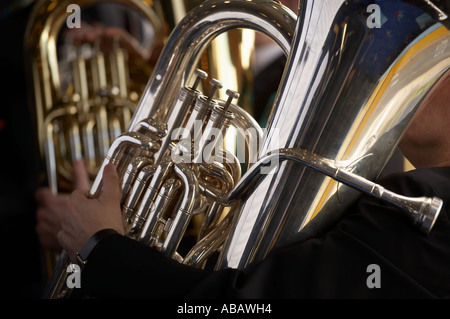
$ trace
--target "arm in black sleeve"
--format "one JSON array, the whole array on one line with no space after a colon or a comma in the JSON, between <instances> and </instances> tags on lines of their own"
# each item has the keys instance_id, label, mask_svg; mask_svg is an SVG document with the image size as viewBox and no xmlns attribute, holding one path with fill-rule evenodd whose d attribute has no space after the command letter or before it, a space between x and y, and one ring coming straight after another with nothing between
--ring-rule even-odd
<instances>
[{"instance_id":1,"label":"arm in black sleeve","mask_svg":"<svg viewBox=\"0 0 450 319\"><path fill-rule=\"evenodd\" d=\"M183 265L173 259L166 257L161 253L138 242L119 234L109 236L101 241L92 252L86 265L81 272L81 288L75 288L71 294L71 298L159 298L180 297L185 295L191 287L207 276L210 272Z\"/></svg>"},{"instance_id":2,"label":"arm in black sleeve","mask_svg":"<svg viewBox=\"0 0 450 319\"><path fill-rule=\"evenodd\" d=\"M216 272L209 275L188 294L193 297L268 298L450 298L450 168L433 168L392 175L378 182L388 189L407 196L437 196L444 200L444 206L432 231L427 235L420 232L398 208L369 196L362 196L333 228L323 235L282 249L272 251L263 262L250 265L245 271L230 273Z\"/></svg>"},{"instance_id":3,"label":"arm in black sleeve","mask_svg":"<svg viewBox=\"0 0 450 319\"><path fill-rule=\"evenodd\" d=\"M438 196L444 199L444 207L431 233L427 235L420 233L414 225L393 206L367 196L362 196L333 229L322 236L271 252L262 262L252 264L242 271L230 269L215 271L200 270L185 266L133 240L117 235L113 235L102 241L91 255L82 275L82 286L99 296L136 297L241 298L445 298L450 297L450 222L449 217L450 167L404 174L380 182L383 186L406 196ZM373 265L378 267L378 282L376 287L370 284Z\"/></svg>"}]
</instances>

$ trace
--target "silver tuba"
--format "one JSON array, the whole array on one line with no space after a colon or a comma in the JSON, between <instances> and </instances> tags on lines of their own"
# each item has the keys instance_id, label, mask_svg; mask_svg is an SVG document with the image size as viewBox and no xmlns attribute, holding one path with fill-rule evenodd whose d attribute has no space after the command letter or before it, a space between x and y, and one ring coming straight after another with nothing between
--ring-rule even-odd
<instances>
[{"instance_id":1,"label":"silver tuba","mask_svg":"<svg viewBox=\"0 0 450 319\"><path fill-rule=\"evenodd\" d=\"M127 131L114 141L102 165L114 163L118 170L123 189L122 208L127 235L146 244L183 263L202 268L215 252L219 253L214 269L246 267L249 263L263 259L273 248L301 241L324 231L340 218L342 212L364 192L393 204L425 232L430 232L442 206L440 198L409 198L389 191L370 181L377 178L391 156L408 124L427 94L450 67L449 31L434 13L442 10L424 3L424 8L401 1L393 1L373 8L373 1L313 0L300 0L298 16L275 1L208 0L191 10L172 32L140 100ZM232 102L239 96L233 89L226 90L227 100L215 99L215 93L223 87L217 79L206 80L208 75L197 67L202 53L215 36L233 28L249 28L267 35L280 45L288 59L265 132L242 108ZM245 158L249 160L244 165L222 139L213 138L206 133L215 128L219 137L227 136L232 128L244 130ZM180 253L179 247L192 219L202 216L203 223L195 242L187 253ZM389 24L401 4L405 20L416 24L404 29L388 30ZM98 196L102 185L101 168L89 192L92 197ZM60 272L54 272L55 280L61 278L68 264L68 258L64 255L60 262ZM403 38L386 40L389 31ZM58 296L58 291L50 287L50 297ZM202 94L200 87L208 88Z\"/></svg>"},{"instance_id":2,"label":"silver tuba","mask_svg":"<svg viewBox=\"0 0 450 319\"><path fill-rule=\"evenodd\" d=\"M307 150L333 163L333 170L324 169L320 172L285 161L277 168L277 172L266 177L250 194L241 199L239 213L232 227L232 234L228 237L221 254L218 268L243 268L251 262L263 259L272 248L288 245L318 235L340 219L340 215L360 194L356 189L378 197L383 193L370 183L366 186L352 187L344 182L365 179L376 179L393 153L401 137L424 98L450 67L450 37L447 15L435 5L428 9L429 1L418 6L407 1L385 1L374 7L374 1L345 1L335 0L323 1L301 0L296 31L288 62L268 127L258 157L278 149L288 148ZM430 230L442 204L438 199L432 199L428 217L422 216L426 231ZM389 201L406 206L409 215L416 218L410 203L400 197ZM338 178L343 171L357 175L356 179L348 177ZM372 21L373 15L379 14L379 21ZM310 163L317 163L317 158L313 156ZM399 11L403 16L397 17Z\"/></svg>"}]
</instances>

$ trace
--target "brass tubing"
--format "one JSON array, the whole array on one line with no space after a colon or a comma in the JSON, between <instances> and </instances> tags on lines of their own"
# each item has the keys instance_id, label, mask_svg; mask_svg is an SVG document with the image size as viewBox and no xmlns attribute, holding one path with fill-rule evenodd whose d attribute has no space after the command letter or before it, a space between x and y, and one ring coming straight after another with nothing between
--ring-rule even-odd
<instances>
[{"instance_id":1,"label":"brass tubing","mask_svg":"<svg viewBox=\"0 0 450 319\"><path fill-rule=\"evenodd\" d=\"M230 173L235 184L236 183L241 179L241 177L242 172L239 160L234 154L229 151L225 149L221 149L217 155L216 153L216 158L217 162L222 163Z\"/></svg>"},{"instance_id":2,"label":"brass tubing","mask_svg":"<svg viewBox=\"0 0 450 319\"><path fill-rule=\"evenodd\" d=\"M158 241L163 229L167 222L169 217L166 219L164 219L164 215L167 211L168 207L176 192L181 186L181 182L177 179L171 178L164 183L159 191L157 196L151 208L145 223L142 228L142 231L138 239L138 241L150 246L154 245L153 241Z\"/></svg>"},{"instance_id":3,"label":"brass tubing","mask_svg":"<svg viewBox=\"0 0 450 319\"><path fill-rule=\"evenodd\" d=\"M212 231L202 237L200 241L194 245L185 257L183 263L190 266L197 267L206 261L211 255L213 253L219 249L224 242L228 236L234 214L233 209L224 217Z\"/></svg>"},{"instance_id":4,"label":"brass tubing","mask_svg":"<svg viewBox=\"0 0 450 319\"><path fill-rule=\"evenodd\" d=\"M204 71L197 69L195 72L196 77L195 81L191 87L185 87L181 88L177 101L174 107L174 111L170 116L167 122L167 127L170 128L168 132L167 136L162 139L162 144L161 148L155 155L155 161L159 162L158 161L166 155L170 144L174 138L173 134L176 129L185 127L185 122L188 120L191 113L194 112L197 98L201 93L197 88L201 80L206 79L207 75Z\"/></svg>"},{"instance_id":5,"label":"brass tubing","mask_svg":"<svg viewBox=\"0 0 450 319\"><path fill-rule=\"evenodd\" d=\"M152 118L148 118L141 121L134 127L133 131L140 132L147 134L150 133L150 134L154 134L159 138L161 138L167 135L167 124L160 122L159 121Z\"/></svg>"},{"instance_id":6,"label":"brass tubing","mask_svg":"<svg viewBox=\"0 0 450 319\"><path fill-rule=\"evenodd\" d=\"M151 142L147 136L138 133L132 132L127 132L118 137L112 144L106 156L92 185L89 193L90 197L94 198L98 197L100 191L102 186L103 172L104 167L108 164L112 163L117 166L120 162L121 156L123 153L125 148L130 147L139 148L144 150L148 149Z\"/></svg>"},{"instance_id":7,"label":"brass tubing","mask_svg":"<svg viewBox=\"0 0 450 319\"><path fill-rule=\"evenodd\" d=\"M105 106L102 104L96 107L96 112L94 113L97 132L96 137L97 135L97 142L99 154L98 155L100 159L104 158L108 151L110 143L109 137L108 126L109 128L108 120L107 111Z\"/></svg>"},{"instance_id":8,"label":"brass tubing","mask_svg":"<svg viewBox=\"0 0 450 319\"><path fill-rule=\"evenodd\" d=\"M87 165L90 174L92 169L98 166L97 161L95 142L95 132L94 134L95 121L94 119L90 119L83 123L81 131L82 132L83 148L85 161Z\"/></svg>"},{"instance_id":9,"label":"brass tubing","mask_svg":"<svg viewBox=\"0 0 450 319\"><path fill-rule=\"evenodd\" d=\"M232 190L235 183L231 175L221 164L215 163L209 164L203 163L198 166L199 172L198 180L204 180L204 183L200 184L202 185L201 189L206 188L210 188L215 192L219 194L228 194ZM220 181L220 185L215 184L211 185L211 177L216 180ZM208 177L208 180L201 177L203 176Z\"/></svg>"},{"instance_id":10,"label":"brass tubing","mask_svg":"<svg viewBox=\"0 0 450 319\"><path fill-rule=\"evenodd\" d=\"M230 104L229 109L235 116L231 121L231 125L237 129L239 134L240 133L243 135L247 153L248 153L248 166L252 165L257 161L258 157L258 151L263 139L263 131L257 121L247 112L239 106L234 104ZM243 159L245 154L240 154L239 149L237 152L238 158L242 157ZM225 102L219 100L218 102L220 106L223 106Z\"/></svg>"},{"instance_id":11,"label":"brass tubing","mask_svg":"<svg viewBox=\"0 0 450 319\"><path fill-rule=\"evenodd\" d=\"M122 202L129 192L137 176L140 172L140 170L148 165L152 164L153 161L150 158L146 157L136 157L128 164L125 172L123 176L122 185L121 187L122 191L122 197L121 202Z\"/></svg>"},{"instance_id":12,"label":"brass tubing","mask_svg":"<svg viewBox=\"0 0 450 319\"><path fill-rule=\"evenodd\" d=\"M121 124L121 122L118 117L114 114L109 114L108 117L108 135L110 140L114 140L117 137L123 132Z\"/></svg>"},{"instance_id":13,"label":"brass tubing","mask_svg":"<svg viewBox=\"0 0 450 319\"><path fill-rule=\"evenodd\" d=\"M157 167L156 165L148 165L141 169L138 174L136 178L133 182L133 185L129 192L126 196L123 202L122 209L123 216L126 223L130 223L132 218L134 217L134 213L139 203L141 198L151 179L154 175L156 171Z\"/></svg>"},{"instance_id":14,"label":"brass tubing","mask_svg":"<svg viewBox=\"0 0 450 319\"><path fill-rule=\"evenodd\" d=\"M80 138L79 125L77 121L73 120L71 120L69 124L70 125L69 130L69 146L71 158L71 161L74 162L82 158L82 146Z\"/></svg>"},{"instance_id":15,"label":"brass tubing","mask_svg":"<svg viewBox=\"0 0 450 319\"><path fill-rule=\"evenodd\" d=\"M137 209L135 214L132 220L131 224L127 230L128 236L133 237L140 233L141 229L143 225L146 221L148 214L155 200L157 195L160 188L167 179L172 172L174 164L169 157L164 158L158 166L143 196L141 203Z\"/></svg>"},{"instance_id":16,"label":"brass tubing","mask_svg":"<svg viewBox=\"0 0 450 319\"><path fill-rule=\"evenodd\" d=\"M58 191L57 174L57 169L54 142L53 136L54 132L54 127L52 123L48 123L45 127L46 131L44 146L44 148L46 159L46 167L48 179L48 183L49 187L53 194L57 195Z\"/></svg>"},{"instance_id":17,"label":"brass tubing","mask_svg":"<svg viewBox=\"0 0 450 319\"><path fill-rule=\"evenodd\" d=\"M218 105L212 109L211 114L206 124L198 144L195 148L198 152L194 158L194 163L211 163L214 161L214 157L219 151L219 147L223 144L223 140L225 133L229 126L230 121L236 116L232 112L222 109Z\"/></svg>"},{"instance_id":18,"label":"brass tubing","mask_svg":"<svg viewBox=\"0 0 450 319\"><path fill-rule=\"evenodd\" d=\"M111 70L112 80L112 86L118 89L118 97L121 99L128 99L128 89L129 75L127 66L128 60L127 52L119 47L119 40L117 36L113 40L113 51L110 55Z\"/></svg>"},{"instance_id":19,"label":"brass tubing","mask_svg":"<svg viewBox=\"0 0 450 319\"><path fill-rule=\"evenodd\" d=\"M287 56L290 50L290 44L293 39L296 21L296 15L277 2L256 0L250 1L231 0L225 1L208 1L208 6L199 6L189 12L183 20L175 27L160 56L145 91L133 116L129 129L144 118L154 117L166 123L168 115L172 112L177 96L171 96L173 92L178 92L186 79L197 64L198 59L208 45L217 35L236 28L249 28L260 32L268 36L277 43ZM161 105L168 105L162 109Z\"/></svg>"},{"instance_id":20,"label":"brass tubing","mask_svg":"<svg viewBox=\"0 0 450 319\"><path fill-rule=\"evenodd\" d=\"M56 156L55 152L54 139L54 130L53 121L58 118L62 117L75 115L77 112L76 106L72 105L67 105L67 106L60 108L54 110L49 113L45 119L43 127L45 131L43 135L44 137L44 149L46 160L46 165L49 187L54 195L58 193L57 172Z\"/></svg>"},{"instance_id":21,"label":"brass tubing","mask_svg":"<svg viewBox=\"0 0 450 319\"><path fill-rule=\"evenodd\" d=\"M85 61L83 57L77 55L71 63L72 65L74 92L79 95L80 99L78 102L78 109L79 107L78 113L83 116L89 113L89 94L88 81ZM86 119L82 118L83 122Z\"/></svg>"},{"instance_id":22,"label":"brass tubing","mask_svg":"<svg viewBox=\"0 0 450 319\"><path fill-rule=\"evenodd\" d=\"M92 74L92 79L94 95L100 94L101 95L106 93L107 87L107 81L105 61L104 53L99 50L99 43L97 40L94 45L94 54L90 61L91 70Z\"/></svg>"},{"instance_id":23,"label":"brass tubing","mask_svg":"<svg viewBox=\"0 0 450 319\"><path fill-rule=\"evenodd\" d=\"M199 186L196 178L192 171L187 164L179 163L174 166L174 170L176 174L182 181L184 185L184 190L183 197L175 218L171 224L170 229L160 251L167 256L171 257L175 254L178 247L191 219L193 212L197 205L197 201L199 193Z\"/></svg>"}]
</instances>

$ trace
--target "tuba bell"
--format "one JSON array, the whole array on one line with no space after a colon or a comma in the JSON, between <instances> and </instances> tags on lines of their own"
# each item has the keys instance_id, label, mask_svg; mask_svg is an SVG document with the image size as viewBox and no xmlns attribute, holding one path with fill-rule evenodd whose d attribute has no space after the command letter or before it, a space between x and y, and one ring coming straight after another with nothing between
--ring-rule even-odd
<instances>
[{"instance_id":1,"label":"tuba bell","mask_svg":"<svg viewBox=\"0 0 450 319\"><path fill-rule=\"evenodd\" d=\"M142 242L187 265L203 268L212 260L214 269L245 268L249 263L263 259L273 248L301 241L323 232L340 218L342 212L364 192L394 205L425 233L431 230L442 206L440 198L410 198L391 192L372 182L382 171L423 99L450 67L449 29L443 24L447 17L437 14L440 9L425 2L418 4L392 0L375 8L375 17L371 13L373 1L301 0L297 15L276 1L207 0L187 13L174 29L165 45L126 131L112 142L91 188L90 197L97 197L102 188L102 168L110 162L116 165L122 185L122 209L127 236ZM265 131L245 110L232 102L240 95L232 89L225 89L227 100L216 98L216 92L223 89L221 82L198 68L202 53L216 36L233 28L249 28L273 38L287 56L287 63ZM49 298L67 296L64 272L71 264L64 254L47 290ZM403 38L386 40L386 29L401 4L405 18L417 23L412 27L394 30ZM182 252L183 238L193 219L200 216L202 220L200 232L186 252ZM240 134L246 149L239 156L223 142L233 126Z\"/></svg>"}]
</instances>

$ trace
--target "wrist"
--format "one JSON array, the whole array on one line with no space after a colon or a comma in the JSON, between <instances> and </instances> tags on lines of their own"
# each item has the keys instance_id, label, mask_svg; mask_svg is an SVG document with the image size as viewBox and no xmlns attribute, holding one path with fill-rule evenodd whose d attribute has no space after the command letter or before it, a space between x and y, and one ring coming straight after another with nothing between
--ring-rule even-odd
<instances>
[{"instance_id":1,"label":"wrist","mask_svg":"<svg viewBox=\"0 0 450 319\"><path fill-rule=\"evenodd\" d=\"M90 255L95 249L100 242L107 237L111 236L109 235L119 234L119 232L113 229L104 229L97 232L89 238L89 239L83 247L76 253L76 257L79 265L81 266L79 267L84 267L86 264Z\"/></svg>"}]
</instances>

